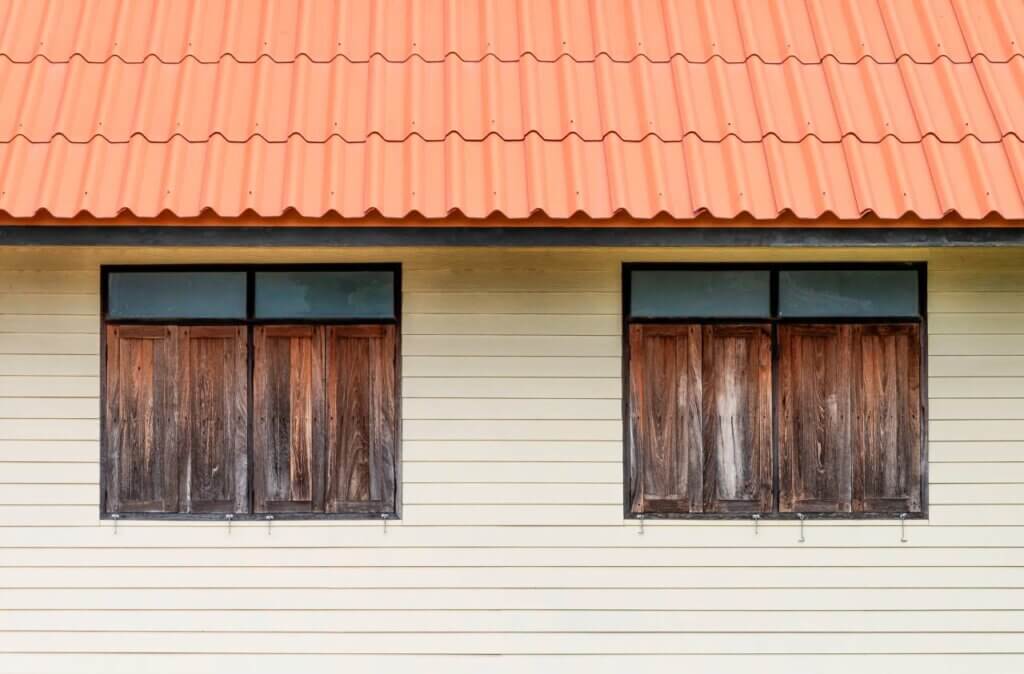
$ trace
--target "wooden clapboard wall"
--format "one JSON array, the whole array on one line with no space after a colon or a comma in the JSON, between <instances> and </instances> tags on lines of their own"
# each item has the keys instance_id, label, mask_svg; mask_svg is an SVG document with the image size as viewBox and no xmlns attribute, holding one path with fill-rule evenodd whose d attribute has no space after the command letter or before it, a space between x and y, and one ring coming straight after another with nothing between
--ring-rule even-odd
<instances>
[{"instance_id":1,"label":"wooden clapboard wall","mask_svg":"<svg viewBox=\"0 0 1024 674\"><path fill-rule=\"evenodd\" d=\"M1018 251L586 250L121 250L116 249L0 249L0 672L276 672L297 667L404 672L723 671L863 673L873 671L1024 672L1021 643L1024 626L1024 254ZM801 545L796 522L743 522L647 521L644 535L622 517L622 472L620 264L652 259L681 261L920 259L929 261L928 379L930 520L907 523L905 544L894 522L810 522ZM133 522L98 522L98 265L109 262L401 261L403 265L402 522L366 522L235 523ZM208 485L209 508L231 497L227 485ZM214 357L224 346L207 341L191 358ZM161 367L173 367L171 354L157 351ZM886 475L868 475L864 484L886 484ZM723 486L715 494L752 499Z\"/></svg>"}]
</instances>

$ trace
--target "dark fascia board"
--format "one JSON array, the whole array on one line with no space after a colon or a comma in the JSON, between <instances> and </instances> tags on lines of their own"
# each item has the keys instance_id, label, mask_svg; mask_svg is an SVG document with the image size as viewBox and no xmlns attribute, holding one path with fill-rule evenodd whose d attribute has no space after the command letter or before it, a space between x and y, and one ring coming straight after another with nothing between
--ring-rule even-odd
<instances>
[{"instance_id":1,"label":"dark fascia board","mask_svg":"<svg viewBox=\"0 0 1024 674\"><path fill-rule=\"evenodd\" d=\"M997 247L1024 246L1024 226L1019 227L846 228L740 227L570 227L362 227L68 226L0 225L0 246L82 246L297 247L318 246L339 247L399 247L422 246L509 247L658 247L669 246L692 247Z\"/></svg>"}]
</instances>

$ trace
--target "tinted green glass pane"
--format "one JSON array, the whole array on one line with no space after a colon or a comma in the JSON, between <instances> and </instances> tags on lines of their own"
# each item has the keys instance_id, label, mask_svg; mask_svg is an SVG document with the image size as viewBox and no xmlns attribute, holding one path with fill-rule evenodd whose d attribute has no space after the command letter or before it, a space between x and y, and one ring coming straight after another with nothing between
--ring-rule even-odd
<instances>
[{"instance_id":1,"label":"tinted green glass pane","mask_svg":"<svg viewBox=\"0 0 1024 674\"><path fill-rule=\"evenodd\" d=\"M918 274L916 270L787 270L779 272L780 315L790 317L859 317L916 316L920 310L918 299Z\"/></svg>"},{"instance_id":2,"label":"tinted green glass pane","mask_svg":"<svg viewBox=\"0 0 1024 674\"><path fill-rule=\"evenodd\" d=\"M108 317L118 319L161 319L184 318L209 319L244 319L246 314L246 277L244 272L111 272L108 277Z\"/></svg>"},{"instance_id":3,"label":"tinted green glass pane","mask_svg":"<svg viewBox=\"0 0 1024 674\"><path fill-rule=\"evenodd\" d=\"M636 317L656 318L663 317L743 317L754 318L770 316L770 273L766 270L635 270L631 277L631 316Z\"/></svg>"},{"instance_id":4,"label":"tinted green glass pane","mask_svg":"<svg viewBox=\"0 0 1024 674\"><path fill-rule=\"evenodd\" d=\"M255 314L256 318L291 319L310 319L393 318L395 314L394 297L394 275L392 271L373 270L369 271L303 271L257 272L255 276Z\"/></svg>"}]
</instances>

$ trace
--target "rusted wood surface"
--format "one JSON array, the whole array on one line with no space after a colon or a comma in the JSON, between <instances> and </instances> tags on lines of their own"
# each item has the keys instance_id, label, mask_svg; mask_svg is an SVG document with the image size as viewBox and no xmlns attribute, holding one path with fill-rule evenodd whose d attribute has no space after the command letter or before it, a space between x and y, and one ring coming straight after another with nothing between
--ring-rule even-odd
<instances>
[{"instance_id":1,"label":"rusted wood surface","mask_svg":"<svg viewBox=\"0 0 1024 674\"><path fill-rule=\"evenodd\" d=\"M177 512L179 507L178 486L178 426L177 329L169 326L108 326L106 334L105 432L108 458L107 464L106 509L110 512Z\"/></svg>"},{"instance_id":2,"label":"rusted wood surface","mask_svg":"<svg viewBox=\"0 0 1024 674\"><path fill-rule=\"evenodd\" d=\"M179 498L185 512L244 512L248 510L247 439L248 390L246 329L242 326L186 326L179 328L180 444L180 475Z\"/></svg>"}]
</instances>

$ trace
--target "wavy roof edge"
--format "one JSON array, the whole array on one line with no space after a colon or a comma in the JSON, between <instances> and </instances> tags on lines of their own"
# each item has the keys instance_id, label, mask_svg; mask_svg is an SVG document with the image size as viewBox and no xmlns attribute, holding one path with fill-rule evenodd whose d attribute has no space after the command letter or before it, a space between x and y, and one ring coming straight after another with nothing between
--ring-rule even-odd
<instances>
[{"instance_id":1,"label":"wavy roof edge","mask_svg":"<svg viewBox=\"0 0 1024 674\"><path fill-rule=\"evenodd\" d=\"M666 144L681 143L691 139L710 144L736 141L745 144L759 144L771 139L787 145L797 145L812 140L825 145L840 145L851 140L863 145L878 145L891 141L903 145L915 145L929 139L945 145L956 145L968 141L989 145L997 145L1009 140L1024 141L1024 136L1012 130L993 137L982 137L973 132L957 137L944 137L939 133L931 131L909 138L892 133L866 139L855 132L846 132L834 137L823 137L815 132L793 137L774 132L752 137L733 132L714 137L707 137L695 131L688 131L679 136L664 137L655 132L632 136L611 130L597 136L587 136L578 132L570 132L560 136L549 136L533 130L521 135L508 136L498 132L491 132L477 136L463 134L455 129L438 136L429 136L415 131L402 136L388 136L385 132L373 131L362 136L351 138L339 133L332 133L322 137L308 137L303 133L294 131L286 135L270 137L259 132L239 137L218 131L202 137L191 137L182 133L174 133L166 137L150 138L146 133L136 132L114 138L102 133L74 138L64 132L57 132L45 138L31 137L23 132L0 138L0 146L22 141L34 144L45 144L60 140L75 145L87 145L98 140L113 145L126 145L137 140L152 144L167 144L178 141L194 144L205 144L217 141L241 145L255 140L270 144L287 144L296 140L308 144L323 144L337 141L349 145L363 145L376 141L398 145L415 139L424 143L444 143L450 140L460 140L464 142L480 142L495 140L507 143L523 143L534 138L546 143L558 143L570 140L577 140L584 143L603 143L612 139L627 143L643 143L651 140Z\"/></svg>"},{"instance_id":2,"label":"wavy roof edge","mask_svg":"<svg viewBox=\"0 0 1024 674\"><path fill-rule=\"evenodd\" d=\"M69 64L79 59L89 64L100 65L116 61L129 65L142 65L151 60L167 65L178 65L190 60L203 65L215 65L229 60L241 64L254 64L264 60L279 64L295 63L303 59L315 64L327 64L342 60L352 64L364 64L379 59L392 64L404 64L413 61L428 63L444 63L451 58L464 63L481 63L490 59L503 63L516 63L529 59L544 64L553 64L564 60L584 64L606 59L613 63L626 64L638 61L646 61L653 64L664 64L679 60L695 65L718 61L730 65L743 65L751 61L758 61L766 65L783 65L793 62L807 66L822 65L829 61L842 65L856 65L867 62L879 65L897 65L902 61L908 61L916 65L933 65L944 61L954 65L968 65L980 60L996 65L1009 63L1015 59L1024 57L1024 49L1019 49L998 58L984 52L975 52L963 59L947 54L939 54L929 59L916 58L910 53L901 53L890 59L880 59L873 55L863 55L855 59L844 60L839 54L825 53L816 59L806 60L796 55L788 55L780 59L769 59L758 53L751 53L735 59L719 54L713 54L701 59L692 58L681 52L676 52L657 58L645 53L635 54L628 58L617 57L603 50L583 59L567 52L545 57L529 51L524 51L511 56L488 52L470 59L455 51L449 51L434 57L412 52L401 58L391 57L382 52L373 52L357 58L341 52L325 56L301 51L284 58L263 52L247 58L240 58L233 52L223 52L212 57L205 57L192 53L185 53L174 59L168 59L155 52L149 52L141 56L127 57L118 53L112 53L102 58L96 58L77 51L62 57L55 58L45 53L36 53L27 58L20 58L16 54L0 51L0 57L15 64L28 65L36 61L44 61L51 64Z\"/></svg>"},{"instance_id":3,"label":"wavy roof edge","mask_svg":"<svg viewBox=\"0 0 1024 674\"><path fill-rule=\"evenodd\" d=\"M398 229L424 227L430 228L465 227L523 229L547 227L587 228L601 229L625 226L650 229L678 228L687 229L728 227L738 229L786 228L799 229L871 229L876 228L911 229L922 226L941 228L1003 228L1024 230L1024 219L1007 217L993 209L979 217L962 215L954 208L937 217L924 217L910 209L896 216L881 216L869 208L857 217L846 217L826 208L817 216L800 216L788 207L769 217L758 216L744 209L733 215L716 215L704 208L689 218L680 218L664 210L650 216L634 216L624 207L608 215L594 216L580 209L569 215L550 215L542 208L537 208L525 217L508 216L497 208L484 216L469 215L457 206L444 215L426 215L413 208L405 215L385 215L376 207L369 208L359 217L348 216L331 207L319 215L305 215L292 205L275 214L261 214L251 207L235 214L220 214L214 207L205 207L195 214L178 215L168 207L153 215L137 215L127 206L112 216L96 216L85 208L72 215L55 215L43 206L31 215L13 215L0 207L0 227L34 226L39 228L67 226L72 223L113 228L137 226L171 226L259 228L270 226L317 228L323 229L389 227Z\"/></svg>"},{"instance_id":4,"label":"wavy roof edge","mask_svg":"<svg viewBox=\"0 0 1024 674\"><path fill-rule=\"evenodd\" d=\"M604 0L594 3L571 0L502 0L498 2L463 2L459 0L399 0L371 3L340 3L330 0L284 1L280 0L137 2L113 0L0 0L0 26L18 24L18 31L0 31L0 50L22 59L39 52L62 58L76 52L101 60L114 53L137 59L148 52L176 58L190 52L209 58L228 52L246 60L262 53L287 58L303 51L322 59L341 52L357 59L378 52L399 61L414 52L436 57L453 52L472 59L491 52L507 59L526 51L548 59L563 53L589 58L602 51L625 60L642 53L659 58L679 52L699 61L716 52L736 61L754 53L773 61L793 55L810 62L830 53L847 62L868 54L889 61L904 53L924 62L944 54L961 61L983 53L997 61L1024 50L1024 3L970 0L949 0L864 2L860 0L757 0L729 2Z\"/></svg>"}]
</instances>

